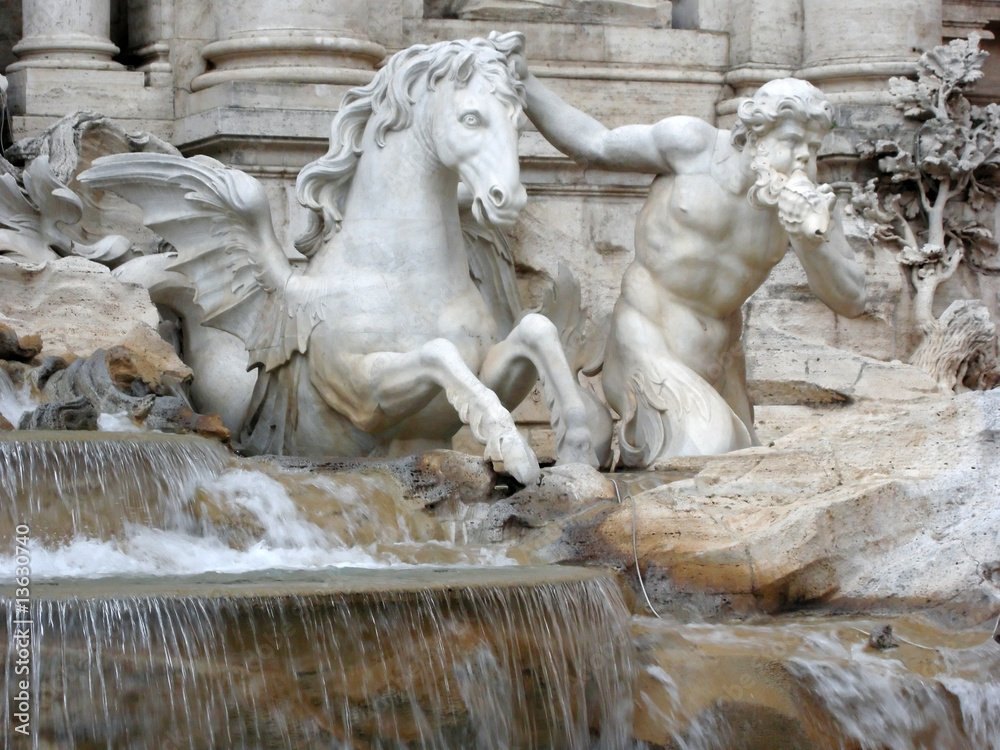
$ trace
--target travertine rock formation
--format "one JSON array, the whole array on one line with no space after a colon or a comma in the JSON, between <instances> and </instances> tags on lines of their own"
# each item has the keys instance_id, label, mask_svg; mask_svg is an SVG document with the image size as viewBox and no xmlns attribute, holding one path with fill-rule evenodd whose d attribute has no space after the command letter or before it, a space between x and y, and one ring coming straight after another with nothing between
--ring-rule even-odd
<instances>
[{"instance_id":1,"label":"travertine rock formation","mask_svg":"<svg viewBox=\"0 0 1000 750\"><path fill-rule=\"evenodd\" d=\"M1000 507L996 500L1000 461L994 436L1000 427L1000 393L988 391L890 404L876 402L825 411L821 417L766 446L710 458L679 459L672 468L691 472L689 477L636 495L638 554L647 589L657 607L693 607L716 615L819 605L851 611L919 607L934 609L946 620L977 623L995 616L1000 598L996 569L1000 568ZM564 559L609 563L633 571L632 511L627 502L598 523L568 526L550 552Z\"/></svg>"},{"instance_id":2,"label":"travertine rock formation","mask_svg":"<svg viewBox=\"0 0 1000 750\"><path fill-rule=\"evenodd\" d=\"M41 356L87 356L98 349L124 345L135 351L141 351L146 359L156 361L154 370L176 373L181 379L191 374L169 345L156 332L160 318L145 289L118 281L107 267L83 258L68 257L48 261L44 264L28 265L0 258L0 322L9 325L21 334L39 334L42 340Z\"/></svg>"}]
</instances>

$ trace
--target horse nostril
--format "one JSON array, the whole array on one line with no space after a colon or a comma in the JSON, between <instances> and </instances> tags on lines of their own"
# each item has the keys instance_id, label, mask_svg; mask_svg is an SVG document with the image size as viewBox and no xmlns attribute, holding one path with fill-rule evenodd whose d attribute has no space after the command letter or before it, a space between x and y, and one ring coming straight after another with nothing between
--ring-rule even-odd
<instances>
[{"instance_id":1,"label":"horse nostril","mask_svg":"<svg viewBox=\"0 0 1000 750\"><path fill-rule=\"evenodd\" d=\"M498 207L503 207L506 200L506 195L502 188L498 186L493 186L488 192L490 200Z\"/></svg>"}]
</instances>

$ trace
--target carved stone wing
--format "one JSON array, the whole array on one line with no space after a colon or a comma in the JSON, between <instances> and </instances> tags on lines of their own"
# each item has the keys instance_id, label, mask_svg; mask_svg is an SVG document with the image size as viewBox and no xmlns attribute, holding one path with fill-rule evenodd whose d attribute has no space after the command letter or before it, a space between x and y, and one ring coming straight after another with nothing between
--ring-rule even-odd
<instances>
[{"instance_id":1,"label":"carved stone wing","mask_svg":"<svg viewBox=\"0 0 1000 750\"><path fill-rule=\"evenodd\" d=\"M23 232L33 231L37 233L38 217L37 209L29 202L20 189L14 177L9 174L0 174L0 226Z\"/></svg>"},{"instance_id":2,"label":"carved stone wing","mask_svg":"<svg viewBox=\"0 0 1000 750\"><path fill-rule=\"evenodd\" d=\"M205 311L202 323L240 337L249 351L251 365L261 364L267 372L287 361L294 351L305 351L311 330L310 315L289 315L285 291L292 269L275 236L268 199L262 185L252 177L206 157L184 158L166 154L118 154L98 159L77 179L94 188L113 191L144 210L144 224L173 245L179 256L169 269L183 274L196 288L195 302Z\"/></svg>"}]
</instances>

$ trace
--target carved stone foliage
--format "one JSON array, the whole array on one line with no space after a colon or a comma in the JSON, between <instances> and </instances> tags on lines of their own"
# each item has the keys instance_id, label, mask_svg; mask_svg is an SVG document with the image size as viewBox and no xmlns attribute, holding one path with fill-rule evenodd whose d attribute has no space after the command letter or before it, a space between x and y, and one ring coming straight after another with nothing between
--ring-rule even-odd
<instances>
[{"instance_id":1,"label":"carved stone foliage","mask_svg":"<svg viewBox=\"0 0 1000 750\"><path fill-rule=\"evenodd\" d=\"M956 302L937 318L933 312L935 292L963 264L973 272L999 269L996 242L990 227L1000 188L1000 105L992 103L984 107L972 105L966 97L967 88L981 78L987 53L980 49L977 35L932 49L919 58L917 80L894 78L889 81L890 94L908 126L877 134L858 148L862 157L874 160L879 174L853 193L852 209L866 221L871 241L896 253L899 262L910 270L917 325L923 337L910 360L934 376L943 391L959 387L991 387L996 381L996 329L984 304L975 300Z\"/></svg>"}]
</instances>

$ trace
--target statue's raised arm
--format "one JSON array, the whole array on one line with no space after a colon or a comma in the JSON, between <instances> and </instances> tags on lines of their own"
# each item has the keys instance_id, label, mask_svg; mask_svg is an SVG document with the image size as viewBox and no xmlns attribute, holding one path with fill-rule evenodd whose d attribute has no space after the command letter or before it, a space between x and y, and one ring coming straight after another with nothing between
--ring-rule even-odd
<instances>
[{"instance_id":1,"label":"statue's raised arm","mask_svg":"<svg viewBox=\"0 0 1000 750\"><path fill-rule=\"evenodd\" d=\"M713 143L716 129L696 118L682 116L667 118L653 125L628 125L610 129L589 115L567 104L535 78L524 65L519 65L524 77L528 116L542 135L560 150L582 165L612 171L629 171L657 174L675 171L678 164L690 158L699 158Z\"/></svg>"}]
</instances>

